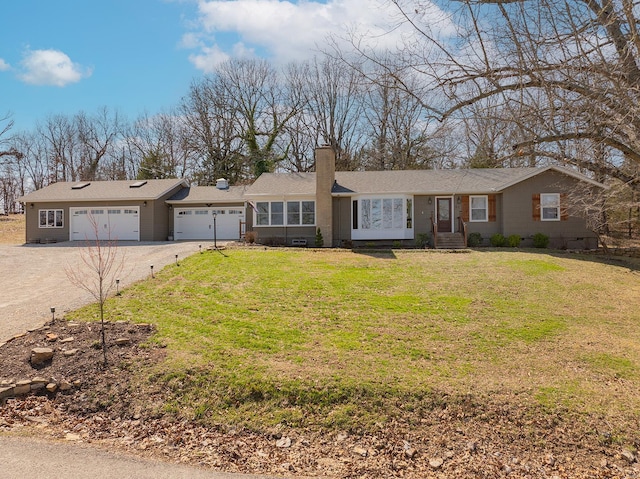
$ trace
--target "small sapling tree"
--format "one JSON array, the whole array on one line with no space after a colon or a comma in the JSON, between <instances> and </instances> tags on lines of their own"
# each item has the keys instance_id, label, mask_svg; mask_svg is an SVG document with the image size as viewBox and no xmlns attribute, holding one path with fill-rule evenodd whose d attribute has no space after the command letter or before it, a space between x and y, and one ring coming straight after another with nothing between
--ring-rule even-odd
<instances>
[{"instance_id":1,"label":"small sapling tree","mask_svg":"<svg viewBox=\"0 0 640 479\"><path fill-rule=\"evenodd\" d=\"M66 271L67 276L71 283L89 293L96 301L99 308L100 326L100 338L103 355L103 366L108 366L105 330L105 303L110 293L115 289L116 279L120 278L124 265L124 255L119 252L117 242L108 235L109 239L101 239L99 233L99 226L94 216L89 214L88 219L91 223L93 236L92 238L87 237L84 245L79 248L80 261L75 267L67 266Z\"/></svg>"}]
</instances>

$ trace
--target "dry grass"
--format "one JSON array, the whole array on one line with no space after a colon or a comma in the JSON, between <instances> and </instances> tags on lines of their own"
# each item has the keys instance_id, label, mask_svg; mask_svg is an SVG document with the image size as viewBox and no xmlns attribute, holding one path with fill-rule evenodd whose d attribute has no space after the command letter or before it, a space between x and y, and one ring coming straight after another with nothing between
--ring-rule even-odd
<instances>
[{"instance_id":1,"label":"dry grass","mask_svg":"<svg viewBox=\"0 0 640 479\"><path fill-rule=\"evenodd\" d=\"M0 244L7 244L14 245L23 244L25 240L25 216L20 214L15 214L6 216L0 214Z\"/></svg>"}]
</instances>

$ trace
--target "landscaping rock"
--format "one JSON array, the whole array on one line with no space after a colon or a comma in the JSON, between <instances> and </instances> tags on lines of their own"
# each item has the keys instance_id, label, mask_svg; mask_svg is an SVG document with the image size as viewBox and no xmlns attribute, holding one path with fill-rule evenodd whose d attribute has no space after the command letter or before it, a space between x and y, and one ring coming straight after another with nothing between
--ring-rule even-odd
<instances>
[{"instance_id":1,"label":"landscaping rock","mask_svg":"<svg viewBox=\"0 0 640 479\"><path fill-rule=\"evenodd\" d=\"M433 458L429 460L429 466L433 469L440 469L444 463L444 460L441 458Z\"/></svg>"},{"instance_id":2,"label":"landscaping rock","mask_svg":"<svg viewBox=\"0 0 640 479\"><path fill-rule=\"evenodd\" d=\"M15 395L19 395L28 394L31 390L31 381L29 380L20 380L22 381L18 381L13 389L15 391L13 391Z\"/></svg>"},{"instance_id":3,"label":"landscaping rock","mask_svg":"<svg viewBox=\"0 0 640 479\"><path fill-rule=\"evenodd\" d=\"M115 340L115 344L119 346L124 346L129 344L130 343L130 339L128 338L120 337Z\"/></svg>"},{"instance_id":4,"label":"landscaping rock","mask_svg":"<svg viewBox=\"0 0 640 479\"><path fill-rule=\"evenodd\" d=\"M71 350L67 350L63 351L63 355L66 357L70 357L75 355L78 353L78 349L69 349Z\"/></svg>"},{"instance_id":5,"label":"landscaping rock","mask_svg":"<svg viewBox=\"0 0 640 479\"><path fill-rule=\"evenodd\" d=\"M363 457L367 457L368 455L368 450L365 448L359 446L355 446L353 449L353 452L358 455Z\"/></svg>"},{"instance_id":6,"label":"landscaping rock","mask_svg":"<svg viewBox=\"0 0 640 479\"><path fill-rule=\"evenodd\" d=\"M31 352L30 361L32 365L41 365L52 359L54 355L54 350L50 348L37 347L32 349Z\"/></svg>"},{"instance_id":7,"label":"landscaping rock","mask_svg":"<svg viewBox=\"0 0 640 479\"><path fill-rule=\"evenodd\" d=\"M276 446L279 448L288 448L291 446L292 442L290 438L288 437L284 437L278 440L277 439Z\"/></svg>"},{"instance_id":8,"label":"landscaping rock","mask_svg":"<svg viewBox=\"0 0 640 479\"><path fill-rule=\"evenodd\" d=\"M72 335L71 337L67 337L63 339L60 340L60 343L68 343L74 341L75 339Z\"/></svg>"},{"instance_id":9,"label":"landscaping rock","mask_svg":"<svg viewBox=\"0 0 640 479\"><path fill-rule=\"evenodd\" d=\"M621 453L621 457L631 464L635 462L636 460L636 456L633 451L627 450L629 449L624 449Z\"/></svg>"}]
</instances>

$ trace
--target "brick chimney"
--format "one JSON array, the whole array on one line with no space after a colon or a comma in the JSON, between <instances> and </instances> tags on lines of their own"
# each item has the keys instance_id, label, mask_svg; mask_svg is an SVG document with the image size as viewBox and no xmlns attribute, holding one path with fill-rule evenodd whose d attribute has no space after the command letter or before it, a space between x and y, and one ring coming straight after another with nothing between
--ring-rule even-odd
<instances>
[{"instance_id":1,"label":"brick chimney","mask_svg":"<svg viewBox=\"0 0 640 479\"><path fill-rule=\"evenodd\" d=\"M315 149L316 181L316 227L319 228L323 237L324 247L333 247L333 220L332 216L333 206L331 193L335 180L335 153L332 146L324 145Z\"/></svg>"}]
</instances>

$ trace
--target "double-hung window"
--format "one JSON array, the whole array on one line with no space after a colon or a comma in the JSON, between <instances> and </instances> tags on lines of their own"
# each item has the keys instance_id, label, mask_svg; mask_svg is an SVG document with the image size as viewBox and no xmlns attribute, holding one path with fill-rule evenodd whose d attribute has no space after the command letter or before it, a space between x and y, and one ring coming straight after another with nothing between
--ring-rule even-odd
<instances>
[{"instance_id":1,"label":"double-hung window","mask_svg":"<svg viewBox=\"0 0 640 479\"><path fill-rule=\"evenodd\" d=\"M288 226L304 226L309 225L313 226L315 223L315 201L274 201L270 202L256 202L255 208L256 226L282 226L286 224Z\"/></svg>"},{"instance_id":2,"label":"double-hung window","mask_svg":"<svg viewBox=\"0 0 640 479\"><path fill-rule=\"evenodd\" d=\"M63 228L63 209L44 209L39 211L39 228Z\"/></svg>"},{"instance_id":3,"label":"double-hung window","mask_svg":"<svg viewBox=\"0 0 640 479\"><path fill-rule=\"evenodd\" d=\"M315 225L315 201L287 201L287 225Z\"/></svg>"},{"instance_id":4,"label":"double-hung window","mask_svg":"<svg viewBox=\"0 0 640 479\"><path fill-rule=\"evenodd\" d=\"M488 196L483 195L481 196L470 196L469 201L470 213L469 217L471 222L488 222Z\"/></svg>"},{"instance_id":5,"label":"double-hung window","mask_svg":"<svg viewBox=\"0 0 640 479\"><path fill-rule=\"evenodd\" d=\"M548 193L546 194L540 194L540 206L541 212L540 219L543 221L560 221L561 217L560 210L560 194L556 193Z\"/></svg>"}]
</instances>

